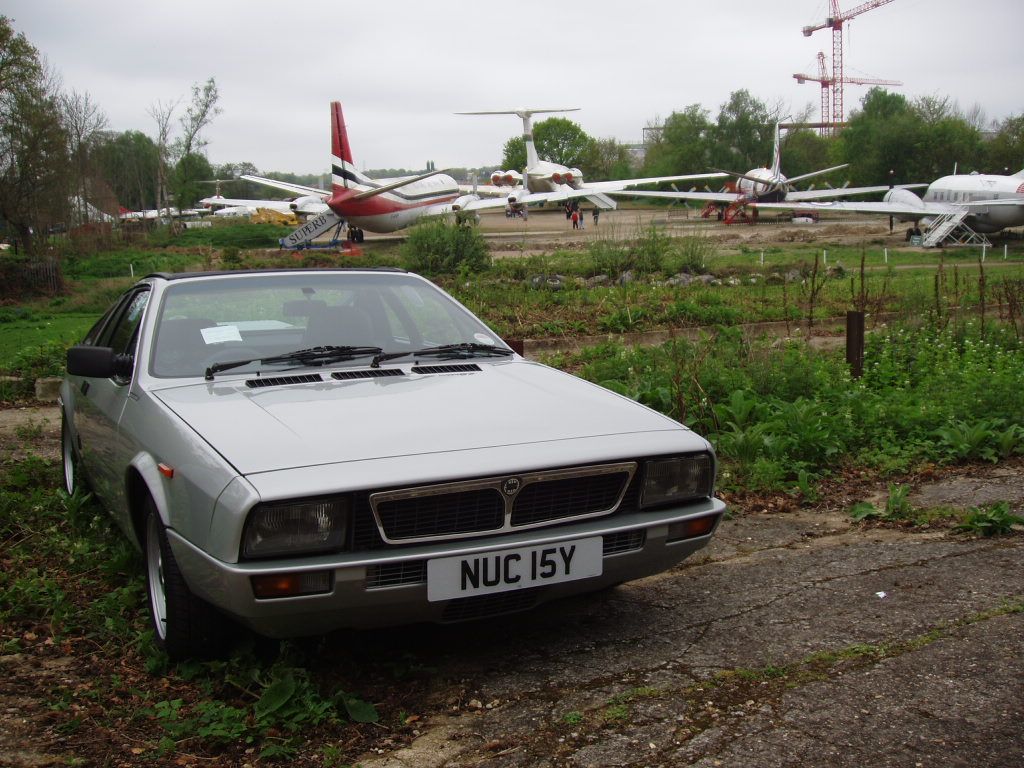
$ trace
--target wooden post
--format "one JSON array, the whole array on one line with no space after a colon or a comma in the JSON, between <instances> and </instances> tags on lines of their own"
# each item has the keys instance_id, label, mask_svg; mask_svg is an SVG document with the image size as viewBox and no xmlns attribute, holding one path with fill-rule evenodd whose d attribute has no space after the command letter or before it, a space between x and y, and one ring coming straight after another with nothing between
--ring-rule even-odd
<instances>
[{"instance_id":1,"label":"wooden post","mask_svg":"<svg viewBox=\"0 0 1024 768\"><path fill-rule=\"evenodd\" d=\"M863 374L865 329L865 311L848 311L846 315L846 361L850 365L852 378L858 378Z\"/></svg>"}]
</instances>

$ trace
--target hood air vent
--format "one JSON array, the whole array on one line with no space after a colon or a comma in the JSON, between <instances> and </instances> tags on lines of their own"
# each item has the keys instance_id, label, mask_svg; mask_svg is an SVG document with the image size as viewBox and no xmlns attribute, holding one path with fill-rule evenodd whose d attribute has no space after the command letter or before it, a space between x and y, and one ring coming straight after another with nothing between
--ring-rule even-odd
<instances>
[{"instance_id":1,"label":"hood air vent","mask_svg":"<svg viewBox=\"0 0 1024 768\"><path fill-rule=\"evenodd\" d=\"M321 374L306 374L290 376L268 377L246 380L246 386L250 388L259 388L284 385L311 383L318 383L323 381Z\"/></svg>"},{"instance_id":2,"label":"hood air vent","mask_svg":"<svg viewBox=\"0 0 1024 768\"><path fill-rule=\"evenodd\" d=\"M482 369L476 364L454 364L448 365L415 366L411 370L413 373L422 374L463 373L470 372L478 372Z\"/></svg>"},{"instance_id":3,"label":"hood air vent","mask_svg":"<svg viewBox=\"0 0 1024 768\"><path fill-rule=\"evenodd\" d=\"M403 376L404 372L400 369L396 368L390 368L388 369L378 369L347 371L336 371L331 374L333 379L338 380L367 379L399 376Z\"/></svg>"}]
</instances>

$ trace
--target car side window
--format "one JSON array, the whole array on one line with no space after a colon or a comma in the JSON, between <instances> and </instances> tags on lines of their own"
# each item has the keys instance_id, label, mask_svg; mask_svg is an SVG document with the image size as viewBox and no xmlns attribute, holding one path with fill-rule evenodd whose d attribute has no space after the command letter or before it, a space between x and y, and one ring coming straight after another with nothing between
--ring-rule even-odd
<instances>
[{"instance_id":1,"label":"car side window","mask_svg":"<svg viewBox=\"0 0 1024 768\"><path fill-rule=\"evenodd\" d=\"M109 346L117 353L134 353L134 345L137 331L150 296L149 290L140 290L128 299L127 304L116 321L108 325L101 337L101 346Z\"/></svg>"}]
</instances>

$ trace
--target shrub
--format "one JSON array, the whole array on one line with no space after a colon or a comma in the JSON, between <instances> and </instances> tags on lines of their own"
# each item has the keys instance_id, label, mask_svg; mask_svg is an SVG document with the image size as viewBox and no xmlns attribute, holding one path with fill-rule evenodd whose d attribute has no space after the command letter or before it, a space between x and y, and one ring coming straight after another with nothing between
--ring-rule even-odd
<instances>
[{"instance_id":1,"label":"shrub","mask_svg":"<svg viewBox=\"0 0 1024 768\"><path fill-rule=\"evenodd\" d=\"M474 227L449 224L439 219L424 221L413 227L401 249L401 255L409 270L429 275L481 272L490 267L490 259L486 243L481 234Z\"/></svg>"}]
</instances>

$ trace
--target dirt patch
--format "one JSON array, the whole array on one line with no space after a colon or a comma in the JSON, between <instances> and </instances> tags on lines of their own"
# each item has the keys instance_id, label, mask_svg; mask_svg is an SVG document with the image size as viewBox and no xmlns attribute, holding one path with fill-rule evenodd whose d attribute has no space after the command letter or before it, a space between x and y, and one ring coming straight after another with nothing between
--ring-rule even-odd
<instances>
[{"instance_id":1,"label":"dirt patch","mask_svg":"<svg viewBox=\"0 0 1024 768\"><path fill-rule=\"evenodd\" d=\"M12 459L21 459L29 455L38 455L51 460L60 459L59 441L61 425L59 407L49 405L28 405L16 407L0 408L0 463Z\"/></svg>"}]
</instances>

